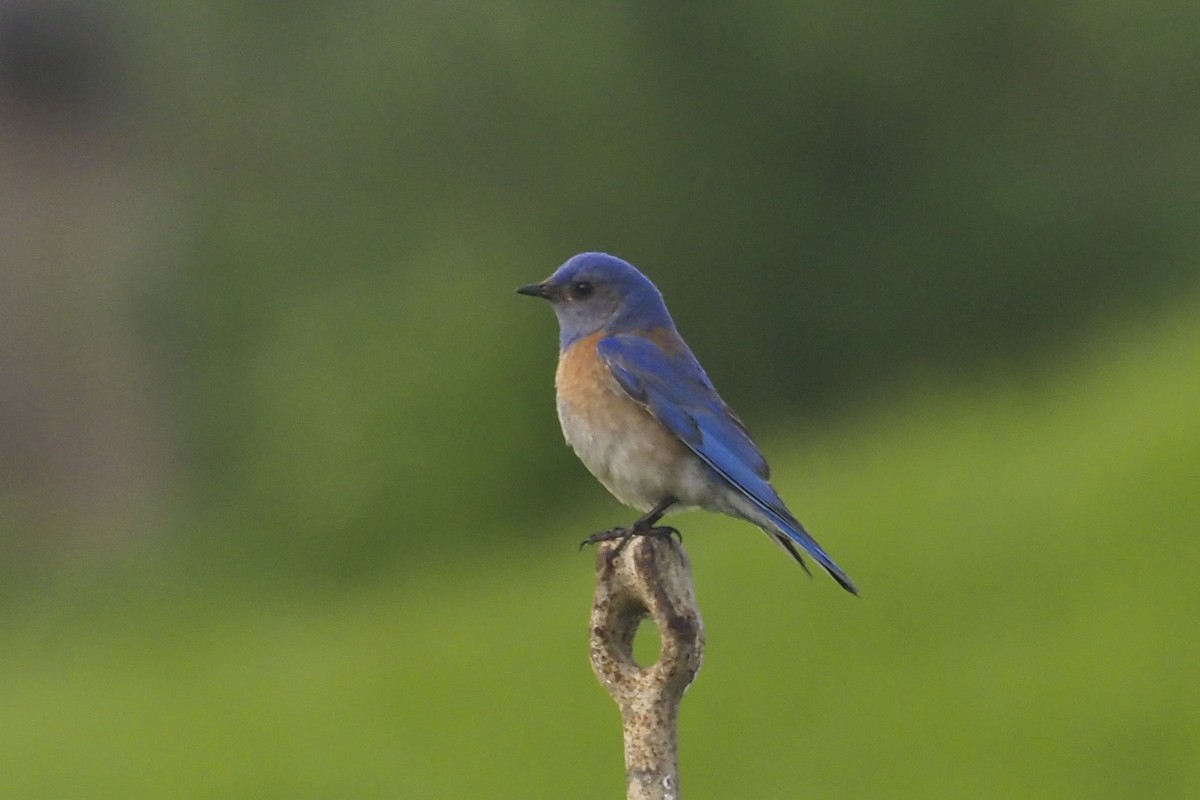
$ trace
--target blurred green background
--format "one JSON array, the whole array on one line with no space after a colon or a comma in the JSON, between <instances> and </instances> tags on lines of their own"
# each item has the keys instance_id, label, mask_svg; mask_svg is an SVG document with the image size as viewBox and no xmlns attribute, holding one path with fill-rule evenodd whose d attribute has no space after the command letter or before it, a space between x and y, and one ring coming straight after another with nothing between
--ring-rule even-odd
<instances>
[{"instance_id":1,"label":"blurred green background","mask_svg":"<svg viewBox=\"0 0 1200 800\"><path fill-rule=\"evenodd\" d=\"M1193 577L1200 555L1200 10L1190 3L623 3L93 4L64 0L10 0L0 13L0 798L621 797L619 716L588 670L585 633L594 566L578 539L631 518L566 451L553 412L554 321L548 309L512 293L580 250L607 249L637 264L658 283L697 355L770 456L780 493L863 589L856 601L822 575L811 582L749 525L702 515L681 516L708 634L706 662L681 711L681 761L687 797L1183 797L1200 795L1200 592Z\"/></svg>"}]
</instances>

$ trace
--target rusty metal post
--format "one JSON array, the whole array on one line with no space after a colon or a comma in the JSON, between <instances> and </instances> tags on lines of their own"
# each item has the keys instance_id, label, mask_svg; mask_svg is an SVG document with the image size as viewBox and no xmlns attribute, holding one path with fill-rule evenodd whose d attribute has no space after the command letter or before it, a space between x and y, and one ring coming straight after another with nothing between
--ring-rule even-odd
<instances>
[{"instance_id":1,"label":"rusty metal post","mask_svg":"<svg viewBox=\"0 0 1200 800\"><path fill-rule=\"evenodd\" d=\"M679 701L699 670L705 643L703 626L695 600L689 564L681 546L668 537L636 537L616 555L617 542L601 543L597 556L597 584L590 623L590 652L592 665L597 678L619 706L623 722L628 800L680 800L677 727ZM648 615L658 627L661 641L660 659L648 667L640 667L633 659L633 641L640 622Z\"/></svg>"}]
</instances>

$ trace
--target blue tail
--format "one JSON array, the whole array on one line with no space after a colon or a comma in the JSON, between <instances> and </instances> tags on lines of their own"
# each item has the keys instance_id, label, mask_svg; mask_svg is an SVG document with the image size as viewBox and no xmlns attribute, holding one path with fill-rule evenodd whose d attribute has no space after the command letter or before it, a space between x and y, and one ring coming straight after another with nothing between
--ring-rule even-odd
<instances>
[{"instance_id":1,"label":"blue tail","mask_svg":"<svg viewBox=\"0 0 1200 800\"><path fill-rule=\"evenodd\" d=\"M813 537L806 531L801 523L790 516L781 515L773 509L765 508L766 513L777 529L777 533L769 532L792 556L808 573L807 566L795 545L799 546L825 569L833 579L847 591L857 596L858 592L857 587L845 573L823 550Z\"/></svg>"}]
</instances>

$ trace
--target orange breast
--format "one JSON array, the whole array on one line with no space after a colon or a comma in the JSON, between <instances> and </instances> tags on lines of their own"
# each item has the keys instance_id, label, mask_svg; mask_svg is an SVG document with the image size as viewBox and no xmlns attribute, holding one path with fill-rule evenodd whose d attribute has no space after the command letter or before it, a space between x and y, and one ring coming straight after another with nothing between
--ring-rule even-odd
<instances>
[{"instance_id":1,"label":"orange breast","mask_svg":"<svg viewBox=\"0 0 1200 800\"><path fill-rule=\"evenodd\" d=\"M566 440L590 471L618 498L630 505L646 510L668 494L678 496L677 485L680 473L692 459L685 446L645 409L626 394L596 352L596 344L603 334L595 334L575 342L561 357L556 377L559 417Z\"/></svg>"}]
</instances>

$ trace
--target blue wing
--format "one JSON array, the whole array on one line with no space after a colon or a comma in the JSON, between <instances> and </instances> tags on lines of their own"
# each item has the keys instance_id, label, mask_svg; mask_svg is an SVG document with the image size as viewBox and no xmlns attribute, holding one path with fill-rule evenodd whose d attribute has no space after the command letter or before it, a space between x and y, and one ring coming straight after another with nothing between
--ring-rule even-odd
<instances>
[{"instance_id":1,"label":"blue wing","mask_svg":"<svg viewBox=\"0 0 1200 800\"><path fill-rule=\"evenodd\" d=\"M596 350L625 392L645 408L733 487L759 507L782 536L775 537L803 565L803 561L793 545L798 545L819 563L847 590L857 594L853 583L793 516L770 484L767 463L742 424L718 395L707 376L686 345L674 334L667 339L668 350L649 338L633 334L618 334L601 339Z\"/></svg>"}]
</instances>

